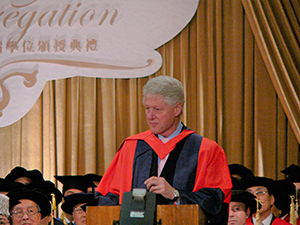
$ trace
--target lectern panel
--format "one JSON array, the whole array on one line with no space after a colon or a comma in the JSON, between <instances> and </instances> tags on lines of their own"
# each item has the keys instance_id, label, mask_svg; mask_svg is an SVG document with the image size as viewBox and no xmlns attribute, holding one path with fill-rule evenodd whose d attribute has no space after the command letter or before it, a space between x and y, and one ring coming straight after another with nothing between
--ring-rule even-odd
<instances>
[{"instance_id":1,"label":"lectern panel","mask_svg":"<svg viewBox=\"0 0 300 225\"><path fill-rule=\"evenodd\" d=\"M157 220L161 219L161 224L164 225L169 225L195 224L203 224L205 223L200 223L202 217L203 219L202 212L200 209L198 205L158 205L157 208Z\"/></svg>"},{"instance_id":2,"label":"lectern panel","mask_svg":"<svg viewBox=\"0 0 300 225\"><path fill-rule=\"evenodd\" d=\"M176 225L189 224L198 225L196 224L202 225L206 224L206 220L204 215L202 211L198 205L157 205L157 221L161 221L161 225ZM113 225L113 221L119 221L120 215L121 206L87 206L87 225Z\"/></svg>"}]
</instances>

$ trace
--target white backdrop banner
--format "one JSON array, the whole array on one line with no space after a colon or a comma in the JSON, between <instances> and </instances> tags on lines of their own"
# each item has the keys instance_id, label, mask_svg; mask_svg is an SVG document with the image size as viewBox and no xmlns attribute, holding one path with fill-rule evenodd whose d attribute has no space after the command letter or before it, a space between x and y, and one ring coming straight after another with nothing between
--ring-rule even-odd
<instances>
[{"instance_id":1,"label":"white backdrop banner","mask_svg":"<svg viewBox=\"0 0 300 225\"><path fill-rule=\"evenodd\" d=\"M24 116L34 104L42 91L46 81L77 76L115 78L131 78L148 76L158 71L162 64L162 57L156 49L175 37L191 20L197 9L199 0L49 0L1 0L0 5L0 127L10 125Z\"/></svg>"}]
</instances>

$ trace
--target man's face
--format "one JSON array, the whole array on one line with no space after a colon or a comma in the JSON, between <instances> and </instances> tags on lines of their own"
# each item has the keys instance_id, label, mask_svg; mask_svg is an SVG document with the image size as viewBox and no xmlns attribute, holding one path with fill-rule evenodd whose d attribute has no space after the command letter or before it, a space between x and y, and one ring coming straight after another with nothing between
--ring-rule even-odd
<instances>
[{"instance_id":1,"label":"man's face","mask_svg":"<svg viewBox=\"0 0 300 225\"><path fill-rule=\"evenodd\" d=\"M174 106L169 106L165 101L163 97L159 95L154 95L146 94L144 102L144 105L146 114L147 122L152 133L161 135L165 137L167 137L173 133L176 129L178 124L178 116L181 112L181 107L180 103L178 103Z\"/></svg>"},{"instance_id":2,"label":"man's face","mask_svg":"<svg viewBox=\"0 0 300 225\"><path fill-rule=\"evenodd\" d=\"M78 189L69 189L64 193L64 197L68 195L74 194L77 193L82 193L84 192ZM73 219L72 215L65 213L66 218L70 221L74 220ZM62 201L63 204L64 200L64 198Z\"/></svg>"},{"instance_id":3,"label":"man's face","mask_svg":"<svg viewBox=\"0 0 300 225\"><path fill-rule=\"evenodd\" d=\"M85 225L86 223L86 212L80 207L85 204L83 202L82 204L78 204L74 207L73 214L74 221L76 225Z\"/></svg>"},{"instance_id":4,"label":"man's face","mask_svg":"<svg viewBox=\"0 0 300 225\"><path fill-rule=\"evenodd\" d=\"M9 219L5 216L4 215L0 215L0 224L7 225L11 224L9 223Z\"/></svg>"},{"instance_id":5,"label":"man's face","mask_svg":"<svg viewBox=\"0 0 300 225\"><path fill-rule=\"evenodd\" d=\"M271 212L271 207L274 203L275 199L274 200L274 196L269 194L267 188L262 186L253 186L255 187L251 187L246 190L256 196L257 199L260 200L261 204L261 208L259 211L260 215L266 217L264 216L268 216Z\"/></svg>"},{"instance_id":6,"label":"man's face","mask_svg":"<svg viewBox=\"0 0 300 225\"><path fill-rule=\"evenodd\" d=\"M243 225L246 223L246 219L249 217L250 213L250 209L248 207L246 211L246 207L244 203L238 202L230 202L229 206L229 210L228 225Z\"/></svg>"},{"instance_id":7,"label":"man's face","mask_svg":"<svg viewBox=\"0 0 300 225\"><path fill-rule=\"evenodd\" d=\"M21 203L13 207L12 214L12 220L14 225L38 225L40 220L41 220L41 213L38 212L38 208L35 202L32 201L27 199L22 199L24 200L19 200Z\"/></svg>"}]
</instances>

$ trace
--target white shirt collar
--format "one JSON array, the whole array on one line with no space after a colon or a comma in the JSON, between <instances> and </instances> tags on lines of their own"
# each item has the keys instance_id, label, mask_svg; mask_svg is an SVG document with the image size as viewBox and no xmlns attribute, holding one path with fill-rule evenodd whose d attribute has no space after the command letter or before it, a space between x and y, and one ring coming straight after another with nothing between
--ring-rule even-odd
<instances>
[{"instance_id":1,"label":"white shirt collar","mask_svg":"<svg viewBox=\"0 0 300 225\"><path fill-rule=\"evenodd\" d=\"M272 213L270 213L270 214L265 220L261 221L263 224L264 225L270 225L272 220ZM254 225L256 225L256 219L253 215L252 220Z\"/></svg>"},{"instance_id":2,"label":"white shirt collar","mask_svg":"<svg viewBox=\"0 0 300 225\"><path fill-rule=\"evenodd\" d=\"M170 140L179 134L180 134L183 127L183 124L180 122L182 121L180 121L175 131L169 136L167 138ZM165 138L161 135L158 135L158 137L161 141L162 138Z\"/></svg>"}]
</instances>

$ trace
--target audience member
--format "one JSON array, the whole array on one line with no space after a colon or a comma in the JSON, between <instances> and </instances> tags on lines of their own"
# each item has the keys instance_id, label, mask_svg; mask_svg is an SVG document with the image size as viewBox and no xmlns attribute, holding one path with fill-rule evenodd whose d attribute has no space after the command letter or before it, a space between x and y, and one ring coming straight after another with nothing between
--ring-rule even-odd
<instances>
[{"instance_id":1,"label":"audience member","mask_svg":"<svg viewBox=\"0 0 300 225\"><path fill-rule=\"evenodd\" d=\"M293 182L296 188L296 194L295 198L297 214L300 215L300 203L299 205L300 197L300 166L298 166L294 164L291 165L281 172L287 175L286 180Z\"/></svg>"},{"instance_id":2,"label":"audience member","mask_svg":"<svg viewBox=\"0 0 300 225\"><path fill-rule=\"evenodd\" d=\"M294 164L291 165L285 169L280 172L285 173L283 174L287 175L286 180L293 182L296 187L297 190L300 190L300 166L298 166Z\"/></svg>"},{"instance_id":3,"label":"audience member","mask_svg":"<svg viewBox=\"0 0 300 225\"><path fill-rule=\"evenodd\" d=\"M10 212L12 219L12 225L21 225L25 224L38 225L41 220L42 219L51 213L51 205L47 197L43 193L36 189L20 188L20 189L13 191L8 193L9 201Z\"/></svg>"},{"instance_id":4,"label":"audience member","mask_svg":"<svg viewBox=\"0 0 300 225\"><path fill-rule=\"evenodd\" d=\"M252 194L248 192L241 190L232 190L232 195L231 200L229 206L229 210L228 225L245 225L246 223L247 218L249 218L256 210L256 205L255 196Z\"/></svg>"},{"instance_id":5,"label":"audience member","mask_svg":"<svg viewBox=\"0 0 300 225\"><path fill-rule=\"evenodd\" d=\"M16 182L21 183L25 185L29 185L28 184L37 182L44 181L44 179L42 173L38 170L37 169L31 170L26 170L25 168L18 166L14 168L13 168L9 174L5 177L5 179L11 182Z\"/></svg>"},{"instance_id":6,"label":"audience member","mask_svg":"<svg viewBox=\"0 0 300 225\"><path fill-rule=\"evenodd\" d=\"M93 193L75 193L77 194L72 194L65 197L65 200L61 207L64 211L65 212L72 215L74 219L74 223L77 225L85 225L86 223L86 211L84 206L87 204L92 205L97 205L97 199L95 199L95 197Z\"/></svg>"},{"instance_id":7,"label":"audience member","mask_svg":"<svg viewBox=\"0 0 300 225\"><path fill-rule=\"evenodd\" d=\"M252 171L248 168L240 164L229 164L229 168L232 181L233 186L235 186L235 183L239 180L243 178L249 177L253 177L254 175Z\"/></svg>"},{"instance_id":8,"label":"audience member","mask_svg":"<svg viewBox=\"0 0 300 225\"><path fill-rule=\"evenodd\" d=\"M274 195L275 191L274 188L276 184L274 180L269 178L263 177L249 177L240 180L236 188L241 188L239 189L245 190L255 195L261 206L261 208L257 208L257 212L250 218L247 219L247 225L253 224L258 225L262 224L265 225L289 225L289 223L279 218L274 216L271 211L271 208L275 201L275 197Z\"/></svg>"},{"instance_id":9,"label":"audience member","mask_svg":"<svg viewBox=\"0 0 300 225\"><path fill-rule=\"evenodd\" d=\"M274 196L275 194L275 201L273 206L272 207L272 213L277 217L279 217L284 220L294 225L298 224L299 225L300 225L300 221L297 215L295 205L295 200L296 192L295 185L291 182L287 180L278 180L274 182L276 183Z\"/></svg>"},{"instance_id":10,"label":"audience member","mask_svg":"<svg viewBox=\"0 0 300 225\"><path fill-rule=\"evenodd\" d=\"M254 175L252 171L248 168L240 164L229 164L229 168L231 176L237 179L238 180L239 180L248 176L253 177Z\"/></svg>"},{"instance_id":11,"label":"audience member","mask_svg":"<svg viewBox=\"0 0 300 225\"><path fill-rule=\"evenodd\" d=\"M0 194L0 224L8 225L11 224L11 220L9 210L9 199L6 195Z\"/></svg>"},{"instance_id":12,"label":"audience member","mask_svg":"<svg viewBox=\"0 0 300 225\"><path fill-rule=\"evenodd\" d=\"M62 195L61 193L55 186L51 181L42 181L44 182L40 182L33 184L28 185L28 188L32 188L32 189L36 188L45 194L45 195L48 199L51 205L51 210L50 214L44 217L39 223L39 225L48 225L52 224L57 225L63 225L63 222L62 222L55 218L54 213L54 212L57 208L58 204L62 201Z\"/></svg>"},{"instance_id":13,"label":"audience member","mask_svg":"<svg viewBox=\"0 0 300 225\"><path fill-rule=\"evenodd\" d=\"M63 196L63 203L65 197L71 194L80 193L87 193L89 187L91 187L95 186L94 183L87 179L86 177L78 175L69 175L65 176L55 176L55 178L63 184L62 192ZM71 224L73 220L73 219L72 215L65 212L61 215L61 218L60 218L64 224Z\"/></svg>"}]
</instances>

